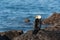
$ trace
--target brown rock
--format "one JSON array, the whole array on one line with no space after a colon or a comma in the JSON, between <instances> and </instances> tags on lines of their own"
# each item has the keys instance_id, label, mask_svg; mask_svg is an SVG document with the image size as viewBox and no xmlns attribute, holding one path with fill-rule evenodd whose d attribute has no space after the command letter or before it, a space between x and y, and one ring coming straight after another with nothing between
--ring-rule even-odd
<instances>
[{"instance_id":1,"label":"brown rock","mask_svg":"<svg viewBox=\"0 0 60 40\"><path fill-rule=\"evenodd\" d=\"M54 24L60 22L60 13L55 13L57 12L53 13L53 15L43 21L42 24Z\"/></svg>"},{"instance_id":2,"label":"brown rock","mask_svg":"<svg viewBox=\"0 0 60 40\"><path fill-rule=\"evenodd\" d=\"M24 33L23 32L22 30L16 30L18 31L14 30L10 30L12 31L2 32L0 34L1 36L5 36L9 38L10 39L11 39L20 35Z\"/></svg>"},{"instance_id":3,"label":"brown rock","mask_svg":"<svg viewBox=\"0 0 60 40\"><path fill-rule=\"evenodd\" d=\"M13 38L13 40L38 40L34 34L33 36L33 30L28 31L27 33L23 34L20 36Z\"/></svg>"},{"instance_id":4,"label":"brown rock","mask_svg":"<svg viewBox=\"0 0 60 40\"><path fill-rule=\"evenodd\" d=\"M32 34L29 33L33 31L28 31L27 33L23 34L20 36L14 38L11 40L59 40L60 38L60 31L50 31L44 30L40 30L36 35Z\"/></svg>"},{"instance_id":5,"label":"brown rock","mask_svg":"<svg viewBox=\"0 0 60 40\"><path fill-rule=\"evenodd\" d=\"M24 31L18 30L19 31L13 30L11 31L9 31L5 33L5 35L12 39L14 37L16 37L24 33L22 32Z\"/></svg>"},{"instance_id":6,"label":"brown rock","mask_svg":"<svg viewBox=\"0 0 60 40\"><path fill-rule=\"evenodd\" d=\"M0 35L3 36L5 35L5 32L0 32Z\"/></svg>"}]
</instances>

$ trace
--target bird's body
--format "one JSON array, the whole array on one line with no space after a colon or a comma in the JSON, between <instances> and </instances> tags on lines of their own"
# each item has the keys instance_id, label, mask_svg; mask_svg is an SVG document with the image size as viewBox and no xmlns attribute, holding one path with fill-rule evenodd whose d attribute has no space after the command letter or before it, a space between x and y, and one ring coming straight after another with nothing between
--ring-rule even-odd
<instances>
[{"instance_id":1,"label":"bird's body","mask_svg":"<svg viewBox=\"0 0 60 40\"><path fill-rule=\"evenodd\" d=\"M39 28L40 24L40 20L39 19L35 19L35 23L34 28L36 29L40 29L40 26Z\"/></svg>"},{"instance_id":2,"label":"bird's body","mask_svg":"<svg viewBox=\"0 0 60 40\"><path fill-rule=\"evenodd\" d=\"M33 34L36 34L41 28L41 16L36 16L34 28Z\"/></svg>"}]
</instances>

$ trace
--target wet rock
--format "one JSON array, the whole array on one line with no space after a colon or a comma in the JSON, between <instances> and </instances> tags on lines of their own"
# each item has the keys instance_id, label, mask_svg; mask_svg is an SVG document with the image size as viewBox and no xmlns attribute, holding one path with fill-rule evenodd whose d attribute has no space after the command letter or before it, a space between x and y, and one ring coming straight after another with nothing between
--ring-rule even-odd
<instances>
[{"instance_id":1,"label":"wet rock","mask_svg":"<svg viewBox=\"0 0 60 40\"><path fill-rule=\"evenodd\" d=\"M31 21L27 18L23 21L26 23L30 22Z\"/></svg>"},{"instance_id":2,"label":"wet rock","mask_svg":"<svg viewBox=\"0 0 60 40\"><path fill-rule=\"evenodd\" d=\"M60 22L60 13L56 13L56 12L52 14L53 15L43 21L42 24L54 24Z\"/></svg>"}]
</instances>

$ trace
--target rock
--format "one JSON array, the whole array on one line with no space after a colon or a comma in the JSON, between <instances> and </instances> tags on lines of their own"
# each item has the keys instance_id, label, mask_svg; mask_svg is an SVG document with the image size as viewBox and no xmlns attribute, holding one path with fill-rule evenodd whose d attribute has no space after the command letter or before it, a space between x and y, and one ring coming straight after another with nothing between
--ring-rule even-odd
<instances>
[{"instance_id":1,"label":"rock","mask_svg":"<svg viewBox=\"0 0 60 40\"><path fill-rule=\"evenodd\" d=\"M37 33L37 38L38 36L39 40L50 40L50 38L49 38L47 33L44 31L40 31Z\"/></svg>"},{"instance_id":2,"label":"rock","mask_svg":"<svg viewBox=\"0 0 60 40\"><path fill-rule=\"evenodd\" d=\"M37 35L40 40L59 40L60 38L59 39L60 35L60 31L50 31L43 30L39 31Z\"/></svg>"},{"instance_id":3,"label":"rock","mask_svg":"<svg viewBox=\"0 0 60 40\"><path fill-rule=\"evenodd\" d=\"M31 30L29 31L24 34L23 34L20 36L13 38L13 40L33 40L34 39L33 30Z\"/></svg>"},{"instance_id":4,"label":"rock","mask_svg":"<svg viewBox=\"0 0 60 40\"><path fill-rule=\"evenodd\" d=\"M53 15L43 21L42 24L54 24L60 22L60 13L56 13L56 12L52 14Z\"/></svg>"},{"instance_id":5,"label":"rock","mask_svg":"<svg viewBox=\"0 0 60 40\"><path fill-rule=\"evenodd\" d=\"M60 23L57 23L49 27L45 28L45 30L54 31L60 31Z\"/></svg>"},{"instance_id":6,"label":"rock","mask_svg":"<svg viewBox=\"0 0 60 40\"><path fill-rule=\"evenodd\" d=\"M3 36L5 35L5 32L0 32L0 35Z\"/></svg>"},{"instance_id":7,"label":"rock","mask_svg":"<svg viewBox=\"0 0 60 40\"><path fill-rule=\"evenodd\" d=\"M27 17L24 21L25 23L29 23L30 21Z\"/></svg>"},{"instance_id":8,"label":"rock","mask_svg":"<svg viewBox=\"0 0 60 40\"><path fill-rule=\"evenodd\" d=\"M4 34L9 37L11 39L20 35L23 34L23 31L19 30L18 31L15 30L9 31Z\"/></svg>"},{"instance_id":9,"label":"rock","mask_svg":"<svg viewBox=\"0 0 60 40\"><path fill-rule=\"evenodd\" d=\"M53 25L44 29L46 30L53 31L60 31L60 13L56 13L56 11L53 15L46 19L41 23L46 24L52 25L51 24Z\"/></svg>"},{"instance_id":10,"label":"rock","mask_svg":"<svg viewBox=\"0 0 60 40\"><path fill-rule=\"evenodd\" d=\"M10 39L11 39L20 35L24 33L23 32L22 30L15 31L17 30L13 30L9 31L0 33L1 36L5 36L9 38Z\"/></svg>"},{"instance_id":11,"label":"rock","mask_svg":"<svg viewBox=\"0 0 60 40\"><path fill-rule=\"evenodd\" d=\"M21 30L16 31L20 34L19 35L23 34L23 31Z\"/></svg>"},{"instance_id":12,"label":"rock","mask_svg":"<svg viewBox=\"0 0 60 40\"><path fill-rule=\"evenodd\" d=\"M60 31L49 31L45 30L41 30L35 35L29 32L34 32L32 31L28 31L27 33L23 34L20 36L14 38L11 40L59 40L60 38Z\"/></svg>"},{"instance_id":13,"label":"rock","mask_svg":"<svg viewBox=\"0 0 60 40\"><path fill-rule=\"evenodd\" d=\"M14 31L16 30L6 32L5 35L1 36L0 34L0 39L3 40L59 40L60 38L60 31L51 31L42 29L36 34L37 35L33 34L33 30L27 31L27 32L23 34L20 34L18 33L22 31L17 30L19 31Z\"/></svg>"},{"instance_id":14,"label":"rock","mask_svg":"<svg viewBox=\"0 0 60 40\"><path fill-rule=\"evenodd\" d=\"M0 40L12 40L10 39L6 36L7 35L2 36L0 34Z\"/></svg>"}]
</instances>

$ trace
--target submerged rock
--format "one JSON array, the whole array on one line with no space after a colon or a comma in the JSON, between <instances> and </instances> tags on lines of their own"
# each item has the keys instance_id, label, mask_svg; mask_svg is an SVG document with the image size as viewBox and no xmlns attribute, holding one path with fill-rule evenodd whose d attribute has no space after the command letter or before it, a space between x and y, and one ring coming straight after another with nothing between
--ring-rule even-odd
<instances>
[{"instance_id":1,"label":"submerged rock","mask_svg":"<svg viewBox=\"0 0 60 40\"><path fill-rule=\"evenodd\" d=\"M30 21L27 17L24 21L25 23L29 23Z\"/></svg>"}]
</instances>

